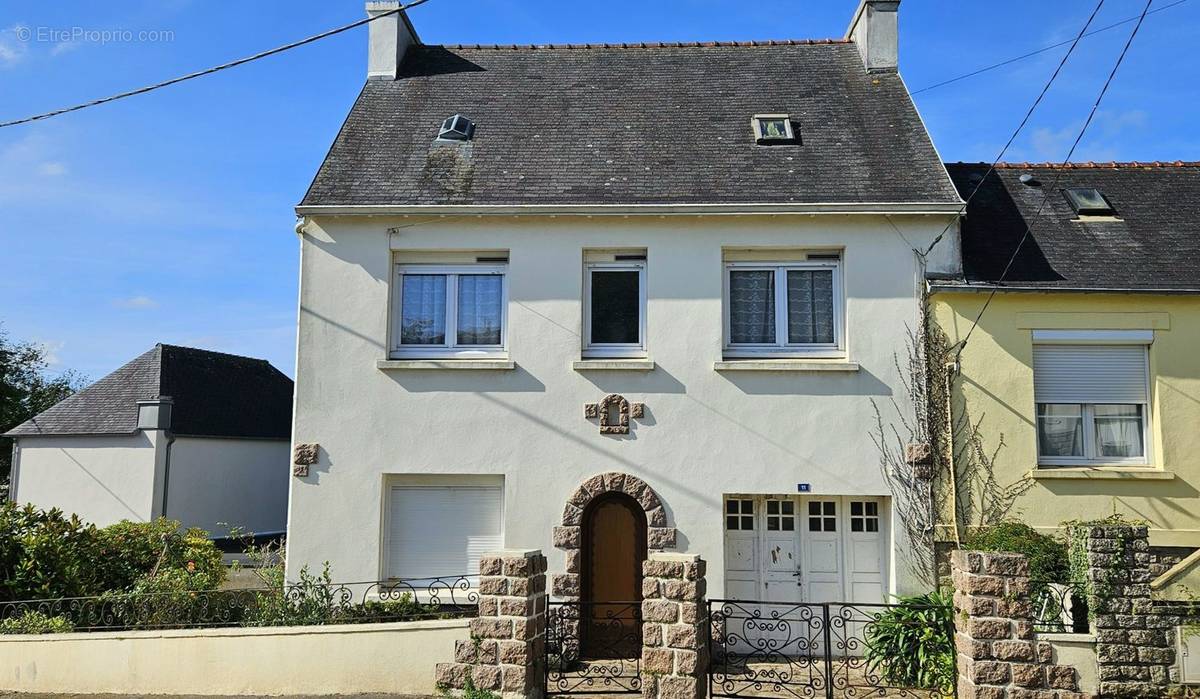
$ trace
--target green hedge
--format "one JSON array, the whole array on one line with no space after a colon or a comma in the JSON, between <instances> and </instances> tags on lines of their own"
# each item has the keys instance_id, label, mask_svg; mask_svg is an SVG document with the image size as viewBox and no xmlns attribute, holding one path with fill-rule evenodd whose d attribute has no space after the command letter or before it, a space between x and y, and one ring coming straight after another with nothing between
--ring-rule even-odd
<instances>
[{"instance_id":1,"label":"green hedge","mask_svg":"<svg viewBox=\"0 0 1200 699\"><path fill-rule=\"evenodd\" d=\"M1069 582L1070 568L1067 545L1058 539L1038 532L1028 525L1020 522L1004 522L979 529L971 533L962 544L964 548L972 550L1019 553L1023 554L1028 558L1030 566L1030 577L1033 581L1062 583Z\"/></svg>"}]
</instances>

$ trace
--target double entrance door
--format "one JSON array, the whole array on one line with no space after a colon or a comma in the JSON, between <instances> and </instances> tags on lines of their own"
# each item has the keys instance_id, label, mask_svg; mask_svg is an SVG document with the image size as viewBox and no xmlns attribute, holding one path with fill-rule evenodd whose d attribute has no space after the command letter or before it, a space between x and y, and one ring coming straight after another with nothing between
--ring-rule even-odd
<instances>
[{"instance_id":1,"label":"double entrance door","mask_svg":"<svg viewBox=\"0 0 1200 699\"><path fill-rule=\"evenodd\" d=\"M833 602L882 603L887 601L886 511L887 498L855 496L729 495L724 499L725 561L725 598L740 600L788 603L828 603Z\"/></svg>"}]
</instances>

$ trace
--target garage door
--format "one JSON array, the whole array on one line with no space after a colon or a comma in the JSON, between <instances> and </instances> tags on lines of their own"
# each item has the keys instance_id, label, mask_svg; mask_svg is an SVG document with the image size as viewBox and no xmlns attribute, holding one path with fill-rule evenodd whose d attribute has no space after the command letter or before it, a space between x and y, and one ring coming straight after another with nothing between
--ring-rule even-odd
<instances>
[{"instance_id":1,"label":"garage door","mask_svg":"<svg viewBox=\"0 0 1200 699\"><path fill-rule=\"evenodd\" d=\"M398 485L390 487L388 512L386 573L389 578L425 578L476 575L479 569L479 560L484 553L503 549L502 522L503 486L420 486Z\"/></svg>"},{"instance_id":2,"label":"garage door","mask_svg":"<svg viewBox=\"0 0 1200 699\"><path fill-rule=\"evenodd\" d=\"M727 496L725 503L725 570L726 598L741 600L821 603L832 602L885 603L887 574L885 498L846 496L817 497L789 495L767 496Z\"/></svg>"}]
</instances>

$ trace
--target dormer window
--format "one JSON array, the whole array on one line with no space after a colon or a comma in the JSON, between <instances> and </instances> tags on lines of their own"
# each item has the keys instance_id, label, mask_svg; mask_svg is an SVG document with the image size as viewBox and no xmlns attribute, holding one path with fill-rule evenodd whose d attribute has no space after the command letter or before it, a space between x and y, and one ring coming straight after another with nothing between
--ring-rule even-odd
<instances>
[{"instance_id":1,"label":"dormer window","mask_svg":"<svg viewBox=\"0 0 1200 699\"><path fill-rule=\"evenodd\" d=\"M788 143L794 141L794 134L789 114L761 114L753 116L752 125L755 139L757 144Z\"/></svg>"},{"instance_id":2,"label":"dormer window","mask_svg":"<svg viewBox=\"0 0 1200 699\"><path fill-rule=\"evenodd\" d=\"M1081 187L1064 189L1064 194L1077 216L1115 216L1115 211L1104 195L1098 189Z\"/></svg>"},{"instance_id":3,"label":"dormer window","mask_svg":"<svg viewBox=\"0 0 1200 699\"><path fill-rule=\"evenodd\" d=\"M444 120L440 128L438 136L438 140L449 141L466 141L472 138L474 128L474 124L467 118L460 114L456 114Z\"/></svg>"}]
</instances>

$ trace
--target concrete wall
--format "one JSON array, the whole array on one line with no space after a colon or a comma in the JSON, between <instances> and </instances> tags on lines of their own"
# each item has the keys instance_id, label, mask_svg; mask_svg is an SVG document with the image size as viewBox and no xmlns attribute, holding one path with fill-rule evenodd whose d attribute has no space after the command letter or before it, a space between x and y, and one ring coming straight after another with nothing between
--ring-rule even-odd
<instances>
[{"instance_id":1,"label":"concrete wall","mask_svg":"<svg viewBox=\"0 0 1200 699\"><path fill-rule=\"evenodd\" d=\"M434 694L434 664L452 660L455 641L468 639L468 619L377 624L249 629L220 629L77 633L34 636L0 636L0 692L155 695L323 695L367 693L425 695Z\"/></svg>"},{"instance_id":2,"label":"concrete wall","mask_svg":"<svg viewBox=\"0 0 1200 699\"><path fill-rule=\"evenodd\" d=\"M1014 514L1035 527L1052 531L1067 519L1094 520L1116 513L1150 523L1150 539L1153 546L1200 546L1200 430L1200 364L1196 360L1200 339L1200 303L1192 296L1003 293L996 295L962 355L962 377L957 381L956 406L965 402L972 417L981 418L985 452L990 452L1003 440L1005 445L996 456L996 480L1004 485L1031 475L1036 477L1034 486L1016 502ZM1149 353L1151 384L1149 463L1147 467L1104 470L1058 469L1038 470L1032 361L1033 329L1141 329L1155 332ZM934 316L953 344L963 339L987 294L940 292L933 296Z\"/></svg>"},{"instance_id":3,"label":"concrete wall","mask_svg":"<svg viewBox=\"0 0 1200 699\"><path fill-rule=\"evenodd\" d=\"M74 436L22 437L18 439L18 475L13 499L20 504L30 503L44 509L56 507L67 513L76 513L84 520L103 526L123 520L145 521L155 517L162 502L154 496L159 490L155 481L162 476L156 469L156 453L163 447L161 435L154 432L141 432L131 435L109 436Z\"/></svg>"},{"instance_id":4,"label":"concrete wall","mask_svg":"<svg viewBox=\"0 0 1200 699\"><path fill-rule=\"evenodd\" d=\"M254 532L284 531L286 524L290 445L287 441L179 437L171 447L166 516L181 521L184 526L197 526L215 534L225 534L232 525Z\"/></svg>"},{"instance_id":5,"label":"concrete wall","mask_svg":"<svg viewBox=\"0 0 1200 699\"><path fill-rule=\"evenodd\" d=\"M896 229L876 216L649 217L481 218L315 217L303 235L295 441L320 444L320 459L306 478L292 480L289 520L289 566L318 566L328 559L338 579L374 579L381 574L382 489L388 473L504 474L505 478L505 546L546 550L551 571L563 570L563 553L553 547L552 528L560 522L565 501L580 483L599 472L622 471L643 478L662 498L680 550L699 554L713 566L711 594L721 595L723 493L796 493L798 483L811 483L812 494L889 495L869 435L874 426L873 400L890 416L892 398L909 410L894 361L918 316L916 295L923 277L908 243L924 247L947 225L944 217L893 217ZM857 362L858 371L720 372L713 365L722 359L722 249L750 247L823 248L843 251L847 357L825 362ZM509 371L381 370L376 363L387 356L392 250L500 250L509 252L508 353L517 368ZM648 349L656 368L649 372L572 370L581 350L583 248L634 247L648 250ZM645 404L645 414L627 435L600 435L596 421L584 419L583 407L610 392ZM956 249L952 236L937 252Z\"/></svg>"}]
</instances>

